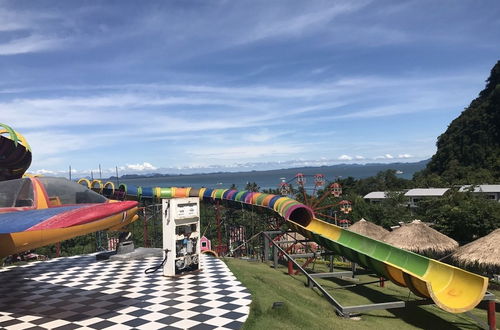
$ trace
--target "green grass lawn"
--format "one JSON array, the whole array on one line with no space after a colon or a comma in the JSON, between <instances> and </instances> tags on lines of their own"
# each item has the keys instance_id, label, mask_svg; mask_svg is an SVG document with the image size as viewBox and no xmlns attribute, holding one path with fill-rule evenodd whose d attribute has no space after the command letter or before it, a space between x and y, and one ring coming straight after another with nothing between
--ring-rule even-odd
<instances>
[{"instance_id":1,"label":"green grass lawn","mask_svg":"<svg viewBox=\"0 0 500 330\"><path fill-rule=\"evenodd\" d=\"M452 314L444 311L433 305L421 306L412 306L406 308L366 312L359 315L361 319L355 320L346 319L337 316L333 308L321 294L318 290L312 290L306 287L306 279L304 275L288 276L286 267L280 267L276 270L265 263L255 262L229 258L224 260L234 274L249 290L252 294L252 303L249 317L244 325L244 329L396 329L479 329L478 325L469 317L464 314ZM347 285L351 283L340 279L327 280L319 278L319 282L344 306L403 300L415 300L415 296L407 289L399 287L388 281L383 289L376 284L341 289L340 285ZM472 313L486 323L486 310L476 309ZM360 282L368 282L378 279L369 275L359 275ZM272 309L273 302L284 302L282 307ZM316 265L316 270L326 266ZM495 295L500 298L500 292L496 291ZM497 313L497 320L500 320L500 313Z\"/></svg>"}]
</instances>

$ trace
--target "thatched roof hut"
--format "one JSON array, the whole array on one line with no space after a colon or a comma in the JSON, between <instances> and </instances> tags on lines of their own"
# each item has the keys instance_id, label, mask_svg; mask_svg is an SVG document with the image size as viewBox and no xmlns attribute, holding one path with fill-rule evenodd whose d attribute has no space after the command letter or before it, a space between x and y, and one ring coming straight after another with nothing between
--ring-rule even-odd
<instances>
[{"instance_id":1,"label":"thatched roof hut","mask_svg":"<svg viewBox=\"0 0 500 330\"><path fill-rule=\"evenodd\" d=\"M481 271L492 274L500 274L500 227L487 235L461 247L449 257L452 262L462 267Z\"/></svg>"},{"instance_id":2,"label":"thatched roof hut","mask_svg":"<svg viewBox=\"0 0 500 330\"><path fill-rule=\"evenodd\" d=\"M384 241L399 248L405 249L417 253L431 257L436 258L446 255L457 249L459 244L454 240L432 228L419 220L415 220L409 224L405 224L391 232L384 238Z\"/></svg>"},{"instance_id":3,"label":"thatched roof hut","mask_svg":"<svg viewBox=\"0 0 500 330\"><path fill-rule=\"evenodd\" d=\"M352 231L365 236L378 240L382 240L389 232L389 231L380 226L377 225L362 218L362 219L356 222L352 225L348 227L348 230Z\"/></svg>"}]
</instances>

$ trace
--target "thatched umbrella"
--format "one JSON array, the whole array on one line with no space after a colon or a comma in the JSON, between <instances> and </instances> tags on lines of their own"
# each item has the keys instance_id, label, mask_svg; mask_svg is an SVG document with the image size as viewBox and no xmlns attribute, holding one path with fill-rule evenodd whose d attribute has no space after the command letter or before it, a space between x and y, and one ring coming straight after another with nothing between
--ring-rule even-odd
<instances>
[{"instance_id":1,"label":"thatched umbrella","mask_svg":"<svg viewBox=\"0 0 500 330\"><path fill-rule=\"evenodd\" d=\"M389 232L389 231L380 226L377 225L362 218L362 219L356 222L352 225L348 227L348 229L359 234L378 240L382 240Z\"/></svg>"},{"instance_id":2,"label":"thatched umbrella","mask_svg":"<svg viewBox=\"0 0 500 330\"><path fill-rule=\"evenodd\" d=\"M384 238L384 241L399 248L405 249L420 254L435 258L449 254L458 248L458 243L454 240L432 228L419 220L415 220L409 224L405 224L391 232Z\"/></svg>"},{"instance_id":3,"label":"thatched umbrella","mask_svg":"<svg viewBox=\"0 0 500 330\"><path fill-rule=\"evenodd\" d=\"M460 266L492 274L496 274L500 273L500 227L487 235L461 247L449 257L452 261L452 262Z\"/></svg>"}]
</instances>

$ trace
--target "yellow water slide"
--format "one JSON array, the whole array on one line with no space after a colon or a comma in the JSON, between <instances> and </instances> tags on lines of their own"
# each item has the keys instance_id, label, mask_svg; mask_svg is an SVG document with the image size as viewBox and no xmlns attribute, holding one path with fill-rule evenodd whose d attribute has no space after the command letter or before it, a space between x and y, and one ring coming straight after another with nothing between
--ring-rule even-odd
<instances>
[{"instance_id":1,"label":"yellow water slide","mask_svg":"<svg viewBox=\"0 0 500 330\"><path fill-rule=\"evenodd\" d=\"M418 296L431 299L441 308L449 312L456 313L465 312L474 308L483 298L488 285L488 279L478 275L450 265L413 253L347 230L315 218L311 218L310 221L300 223L289 219L290 225L299 232L331 250L336 252L392 281L398 285L407 287Z\"/></svg>"},{"instance_id":2,"label":"yellow water slide","mask_svg":"<svg viewBox=\"0 0 500 330\"><path fill-rule=\"evenodd\" d=\"M275 211L288 221L289 226L321 245L367 268L401 286L407 287L418 296L432 299L438 307L449 312L456 313L465 312L474 308L484 297L488 283L487 278L441 262L419 255L344 229L316 218L312 210L307 206L287 197L256 192L231 190L227 189L187 188L144 188L128 187L122 184L119 189L130 199L189 197L198 197L205 200L217 200L243 203L267 208Z\"/></svg>"}]
</instances>

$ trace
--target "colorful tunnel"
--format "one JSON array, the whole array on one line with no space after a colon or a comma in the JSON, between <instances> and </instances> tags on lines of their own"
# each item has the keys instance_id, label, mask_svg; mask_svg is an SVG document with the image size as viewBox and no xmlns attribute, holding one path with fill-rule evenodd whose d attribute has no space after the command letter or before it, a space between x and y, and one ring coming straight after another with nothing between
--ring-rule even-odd
<instances>
[{"instance_id":1,"label":"colorful tunnel","mask_svg":"<svg viewBox=\"0 0 500 330\"><path fill-rule=\"evenodd\" d=\"M483 299L489 279L461 269L390 245L344 229L316 218L312 210L305 205L288 197L256 192L231 190L226 189L192 188L178 188L174 187L162 188L141 188L132 187L122 184L117 190L129 199L133 199L198 197L203 200L210 200L233 201L272 209L284 218L292 228L321 245L367 268L401 286L407 287L417 296L432 299L441 309L454 313L464 312L472 309Z\"/></svg>"}]
</instances>

